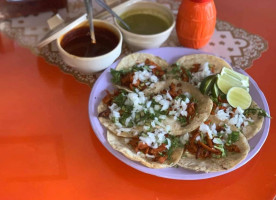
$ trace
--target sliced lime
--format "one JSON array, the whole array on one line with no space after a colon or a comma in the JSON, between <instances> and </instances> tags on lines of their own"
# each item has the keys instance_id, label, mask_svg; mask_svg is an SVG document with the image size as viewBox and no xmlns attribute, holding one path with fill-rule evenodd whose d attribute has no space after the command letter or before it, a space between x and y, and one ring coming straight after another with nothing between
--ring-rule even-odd
<instances>
[{"instance_id":1,"label":"sliced lime","mask_svg":"<svg viewBox=\"0 0 276 200\"><path fill-rule=\"evenodd\" d=\"M236 79L240 81L241 82L243 87L249 87L249 77L247 76L232 70L233 69L226 68L224 67L221 72L221 75L225 75L224 74Z\"/></svg>"},{"instance_id":2,"label":"sliced lime","mask_svg":"<svg viewBox=\"0 0 276 200\"><path fill-rule=\"evenodd\" d=\"M248 77L244 75L227 68L223 68L223 69L219 77L218 78L217 84L219 88L223 93L227 94L228 90L233 87L242 87L248 91L249 91L249 77Z\"/></svg>"},{"instance_id":3,"label":"sliced lime","mask_svg":"<svg viewBox=\"0 0 276 200\"><path fill-rule=\"evenodd\" d=\"M239 87L233 87L228 91L227 96L227 100L230 105L235 108L238 107L242 108L243 109L247 109L251 105L252 99L248 91L243 88Z\"/></svg>"},{"instance_id":4,"label":"sliced lime","mask_svg":"<svg viewBox=\"0 0 276 200\"><path fill-rule=\"evenodd\" d=\"M212 86L211 91L213 98L216 98L214 99L218 98L219 94L219 89L216 82L213 84L213 88Z\"/></svg>"},{"instance_id":5,"label":"sliced lime","mask_svg":"<svg viewBox=\"0 0 276 200\"><path fill-rule=\"evenodd\" d=\"M204 94L208 94L208 93L213 85L217 78L216 75L211 75L207 77L201 82L200 87L201 88L199 88L203 95Z\"/></svg>"}]
</instances>

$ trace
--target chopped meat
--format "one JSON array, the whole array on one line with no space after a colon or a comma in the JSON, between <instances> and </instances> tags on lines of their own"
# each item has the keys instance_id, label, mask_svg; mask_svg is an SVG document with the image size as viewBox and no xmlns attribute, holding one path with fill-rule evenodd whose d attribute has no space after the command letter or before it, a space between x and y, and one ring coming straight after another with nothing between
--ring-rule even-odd
<instances>
[{"instance_id":1,"label":"chopped meat","mask_svg":"<svg viewBox=\"0 0 276 200\"><path fill-rule=\"evenodd\" d=\"M128 86L132 85L134 73L128 73L124 75L123 75L121 79L121 84L124 86L130 87Z\"/></svg>"},{"instance_id":2,"label":"chopped meat","mask_svg":"<svg viewBox=\"0 0 276 200\"><path fill-rule=\"evenodd\" d=\"M195 108L196 104L193 102L187 104L187 108L188 116L189 114L192 118L194 116L196 109Z\"/></svg>"},{"instance_id":3,"label":"chopped meat","mask_svg":"<svg viewBox=\"0 0 276 200\"><path fill-rule=\"evenodd\" d=\"M215 147L213 145L213 142L210 138L208 134L206 134L206 140L209 147L211 148Z\"/></svg>"},{"instance_id":4,"label":"chopped meat","mask_svg":"<svg viewBox=\"0 0 276 200\"><path fill-rule=\"evenodd\" d=\"M98 117L101 117L108 118L111 112L110 109L106 109L108 110L103 111L100 113L99 113Z\"/></svg>"},{"instance_id":5,"label":"chopped meat","mask_svg":"<svg viewBox=\"0 0 276 200\"><path fill-rule=\"evenodd\" d=\"M189 77L185 69L183 68L181 68L182 72L181 77L182 81L187 82L189 82Z\"/></svg>"},{"instance_id":6,"label":"chopped meat","mask_svg":"<svg viewBox=\"0 0 276 200\"><path fill-rule=\"evenodd\" d=\"M169 85L169 93L173 99L177 96L178 96L178 94L176 90L176 85L174 83L171 83L170 87Z\"/></svg>"},{"instance_id":7,"label":"chopped meat","mask_svg":"<svg viewBox=\"0 0 276 200\"><path fill-rule=\"evenodd\" d=\"M193 64L193 67L189 70L193 73L199 72L198 71L200 67L200 64Z\"/></svg>"},{"instance_id":8,"label":"chopped meat","mask_svg":"<svg viewBox=\"0 0 276 200\"><path fill-rule=\"evenodd\" d=\"M217 154L221 154L221 151L217 150L219 149L211 148L207 145L200 141L198 141L198 144L202 147L211 152Z\"/></svg>"},{"instance_id":9,"label":"chopped meat","mask_svg":"<svg viewBox=\"0 0 276 200\"><path fill-rule=\"evenodd\" d=\"M239 153L240 151L239 147L237 145L233 144L231 145L225 145L226 150L230 152L235 152Z\"/></svg>"},{"instance_id":10,"label":"chopped meat","mask_svg":"<svg viewBox=\"0 0 276 200\"><path fill-rule=\"evenodd\" d=\"M107 90L104 91L107 93L105 97L104 97L102 101L103 101L104 104L110 105L113 97L113 95Z\"/></svg>"},{"instance_id":11,"label":"chopped meat","mask_svg":"<svg viewBox=\"0 0 276 200\"><path fill-rule=\"evenodd\" d=\"M162 164L163 163L167 160L168 156L166 155L162 156L159 156L154 159L154 161L156 161Z\"/></svg>"},{"instance_id":12,"label":"chopped meat","mask_svg":"<svg viewBox=\"0 0 276 200\"><path fill-rule=\"evenodd\" d=\"M140 151L144 153L145 154L153 155L154 157L154 161L161 163L165 162L165 161L168 157L166 153L166 145L164 143L162 144L157 148L155 148L155 149L140 141L138 137L135 137L131 139L128 144L132 146L132 147L135 151L136 152Z\"/></svg>"}]
</instances>

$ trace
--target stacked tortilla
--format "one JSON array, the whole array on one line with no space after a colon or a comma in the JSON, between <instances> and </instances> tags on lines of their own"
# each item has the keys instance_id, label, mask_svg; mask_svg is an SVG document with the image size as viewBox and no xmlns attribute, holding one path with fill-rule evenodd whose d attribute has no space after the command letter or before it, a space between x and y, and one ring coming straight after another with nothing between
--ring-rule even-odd
<instances>
[{"instance_id":1,"label":"stacked tortilla","mask_svg":"<svg viewBox=\"0 0 276 200\"><path fill-rule=\"evenodd\" d=\"M231 67L224 60L214 56L201 54L184 56L177 61L175 65L170 66L165 60L150 54L136 53L125 57L120 61L115 70L111 71L113 83L118 89L114 91L109 91L98 107L99 120L107 129L107 140L112 147L130 159L138 162L150 168L164 168L176 165L188 169L207 172L222 171L232 168L246 158L250 148L246 139L252 138L260 129L264 119L255 115L249 116L251 123L241 125L237 128L236 124L230 124L228 119L222 119L217 113L219 109L214 109L213 101L208 96L201 93L198 88L199 84L207 75L219 73L223 67ZM252 106L257 106L253 101ZM233 115L234 111L229 108Z\"/></svg>"}]
</instances>

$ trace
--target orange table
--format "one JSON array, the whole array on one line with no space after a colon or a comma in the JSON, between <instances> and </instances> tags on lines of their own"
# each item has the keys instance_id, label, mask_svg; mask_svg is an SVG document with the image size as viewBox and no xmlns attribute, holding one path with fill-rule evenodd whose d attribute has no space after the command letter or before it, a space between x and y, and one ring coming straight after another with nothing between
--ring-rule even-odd
<instances>
[{"instance_id":1,"label":"orange table","mask_svg":"<svg viewBox=\"0 0 276 200\"><path fill-rule=\"evenodd\" d=\"M276 136L274 132L276 128L272 120L269 136L259 153L248 163L242 167L228 174L210 179L195 181L179 181L160 178L140 172L126 165L111 155L98 140L94 134L89 122L88 113L88 100L91 88L78 82L71 76L65 74L57 68L46 63L43 58L34 56L28 49L21 47L1 33L0 38L0 89L1 93L0 104L0 200L34 200L77 199L83 200L100 199L212 199L274 199L276 194ZM216 1L219 19L227 21L250 32L263 36L269 42L269 50L262 55L247 72L253 77L266 96L272 116L276 116L276 99L275 90L276 80L275 76L276 72L275 62L276 42L274 36L276 32L276 16L275 12L276 2L272 0L264 1L253 0L249 2L245 1L231 0L233 1Z\"/></svg>"}]
</instances>

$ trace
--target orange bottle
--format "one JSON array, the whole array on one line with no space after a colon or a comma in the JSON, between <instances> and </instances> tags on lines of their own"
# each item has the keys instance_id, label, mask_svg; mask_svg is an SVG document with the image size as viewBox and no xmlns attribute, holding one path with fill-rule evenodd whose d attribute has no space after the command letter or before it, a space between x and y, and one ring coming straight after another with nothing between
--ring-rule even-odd
<instances>
[{"instance_id":1,"label":"orange bottle","mask_svg":"<svg viewBox=\"0 0 276 200\"><path fill-rule=\"evenodd\" d=\"M177 34L180 44L186 47L195 48L197 49L202 47L207 44L211 37L215 29L216 19L216 10L215 5L213 0L183 0L179 8L176 23L176 30Z\"/></svg>"}]
</instances>

